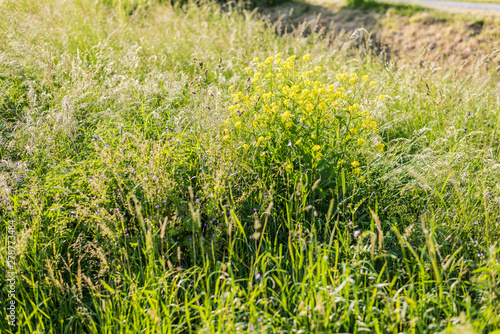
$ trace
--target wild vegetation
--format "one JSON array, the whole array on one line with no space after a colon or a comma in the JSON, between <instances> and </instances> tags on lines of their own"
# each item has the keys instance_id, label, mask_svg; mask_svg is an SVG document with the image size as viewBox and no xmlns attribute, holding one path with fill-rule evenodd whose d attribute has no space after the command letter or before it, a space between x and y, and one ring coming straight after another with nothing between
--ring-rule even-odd
<instances>
[{"instance_id":1,"label":"wild vegetation","mask_svg":"<svg viewBox=\"0 0 500 334\"><path fill-rule=\"evenodd\" d=\"M499 79L495 49L487 54L437 58L438 48L395 53L388 57L364 29L351 34L305 22L282 32L280 20L270 21L241 5L206 2L178 4L111 0L45 1L0 1L0 163L1 277L11 272L8 261L9 235L15 235L16 255L15 276L16 326L9 325L9 285L2 279L0 286L2 298L0 323L1 333L158 333L187 332L330 333L334 332L415 333L443 332L490 333L500 330L500 156ZM399 6L379 24L403 21L420 25L423 18L439 18L438 23L455 27L473 26L459 18ZM470 45L491 40L485 29L471 37ZM351 12L372 17L373 8ZM480 25L497 29L494 20Z\"/></svg>"}]
</instances>

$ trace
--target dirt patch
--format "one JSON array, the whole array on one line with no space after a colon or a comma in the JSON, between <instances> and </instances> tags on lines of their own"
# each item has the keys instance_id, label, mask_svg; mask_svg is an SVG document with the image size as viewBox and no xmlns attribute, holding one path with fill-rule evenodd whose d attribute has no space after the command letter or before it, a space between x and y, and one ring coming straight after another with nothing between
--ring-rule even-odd
<instances>
[{"instance_id":1,"label":"dirt patch","mask_svg":"<svg viewBox=\"0 0 500 334\"><path fill-rule=\"evenodd\" d=\"M349 48L355 48L361 45L365 46L385 60L392 60L398 63L410 62L415 63L430 62L435 66L446 67L459 65L464 68L473 65L485 65L489 68L500 66L500 55L496 51L500 33L500 26L496 17L468 17L426 9L416 10L408 15L401 15L387 5L383 8L361 10L348 8L335 4L329 6L319 3L288 3L280 6L260 9L261 18L269 21L279 34L291 34L306 36L314 32L322 32L335 43L345 48L347 43ZM370 34L369 41L352 37L353 33L361 28L366 29Z\"/></svg>"},{"instance_id":2,"label":"dirt patch","mask_svg":"<svg viewBox=\"0 0 500 334\"><path fill-rule=\"evenodd\" d=\"M260 8L260 12L261 18L277 24L278 33L296 33L301 26L309 26L306 34L311 32L315 29L318 31L322 29L329 31L333 30L338 33L343 32L352 32L359 28L364 28L370 31L374 29L381 18L381 14L376 12L371 12L360 10L337 7L330 8L315 4L305 3L288 3L278 6Z\"/></svg>"}]
</instances>

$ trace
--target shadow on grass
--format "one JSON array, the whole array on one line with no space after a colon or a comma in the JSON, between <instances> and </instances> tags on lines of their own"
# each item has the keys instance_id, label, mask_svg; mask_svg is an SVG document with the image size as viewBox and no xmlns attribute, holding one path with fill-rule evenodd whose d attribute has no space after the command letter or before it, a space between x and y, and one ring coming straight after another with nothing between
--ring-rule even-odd
<instances>
[{"instance_id":1,"label":"shadow on grass","mask_svg":"<svg viewBox=\"0 0 500 334\"><path fill-rule=\"evenodd\" d=\"M418 13L431 11L432 9L418 5L385 2L381 2L373 0L363 1L355 0L354 3L345 5L341 9L355 10L356 9L368 11L373 11L377 13L384 14L390 10L394 14L402 16L411 16Z\"/></svg>"}]
</instances>

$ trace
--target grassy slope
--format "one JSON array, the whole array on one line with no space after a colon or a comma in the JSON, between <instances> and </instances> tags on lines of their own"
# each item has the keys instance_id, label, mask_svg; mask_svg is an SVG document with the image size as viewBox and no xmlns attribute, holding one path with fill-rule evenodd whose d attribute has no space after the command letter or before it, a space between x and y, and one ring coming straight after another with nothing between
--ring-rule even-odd
<instances>
[{"instance_id":1,"label":"grassy slope","mask_svg":"<svg viewBox=\"0 0 500 334\"><path fill-rule=\"evenodd\" d=\"M478 57L462 68L460 59L437 59L417 50L419 58L398 56L396 63L386 63L336 32L300 34L315 29L306 23L293 33L279 37L266 24L239 10L221 11L217 5L188 6L183 10L160 6L121 7L90 1L41 3L27 0L3 3L0 8L0 100L1 126L0 212L3 236L8 222L14 221L19 251L16 269L19 333L28 332L173 332L203 329L208 332L285 332L302 329L314 332L437 332L453 328L465 332L488 332L499 328L499 252L496 246L500 218L498 79L494 67ZM221 142L220 124L227 119L231 96L228 86L246 86L245 69L255 56L263 59L278 52L288 55L311 54L311 64L323 67L319 81L337 83L335 74L358 72L378 82L373 96L362 92L363 103L372 107L386 151L378 154L371 147L351 149L363 159L364 184L345 168L346 179L330 174L314 185L319 176L307 171L287 174L282 170L258 179L252 165ZM0 323L3 332L17 331L6 323L4 303ZM8 239L3 238L0 259L5 265ZM383 104L370 103L377 94L389 95ZM406 21L408 17L395 15L383 23ZM7 295L7 285L2 285L1 296ZM1 265L0 272L3 277L8 267Z\"/></svg>"}]
</instances>

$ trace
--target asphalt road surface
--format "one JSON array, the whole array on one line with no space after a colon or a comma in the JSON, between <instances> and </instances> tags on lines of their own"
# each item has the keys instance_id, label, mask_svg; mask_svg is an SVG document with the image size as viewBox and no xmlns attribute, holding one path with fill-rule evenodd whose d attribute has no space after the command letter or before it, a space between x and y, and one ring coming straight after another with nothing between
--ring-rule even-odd
<instances>
[{"instance_id":1,"label":"asphalt road surface","mask_svg":"<svg viewBox=\"0 0 500 334\"><path fill-rule=\"evenodd\" d=\"M388 0L389 2L400 3L414 4L429 7L438 7L452 9L456 9L468 11L479 11L500 12L500 4L487 3L467 2L450 1L430 0Z\"/></svg>"}]
</instances>

